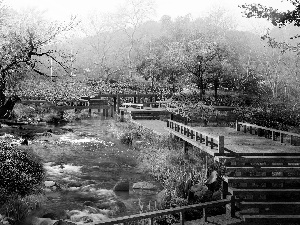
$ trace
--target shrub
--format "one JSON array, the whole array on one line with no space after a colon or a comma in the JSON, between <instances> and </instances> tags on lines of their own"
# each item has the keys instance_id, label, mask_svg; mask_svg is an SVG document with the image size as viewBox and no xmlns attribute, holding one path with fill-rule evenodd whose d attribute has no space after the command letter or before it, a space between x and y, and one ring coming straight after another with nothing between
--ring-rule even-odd
<instances>
[{"instance_id":1,"label":"shrub","mask_svg":"<svg viewBox=\"0 0 300 225\"><path fill-rule=\"evenodd\" d=\"M6 142L0 142L0 200L0 204L6 202L10 197L15 195L20 196L25 196L30 194L37 190L43 180L45 176L45 172L42 164L40 159L34 154L28 150L18 149L11 146Z\"/></svg>"},{"instance_id":2,"label":"shrub","mask_svg":"<svg viewBox=\"0 0 300 225\"><path fill-rule=\"evenodd\" d=\"M41 206L46 199L45 195L41 194L33 194L35 195L31 195L23 197L18 196L14 196L1 207L0 208L0 214L5 215L7 219L11 225L19 225L32 224L30 221L34 211L35 210L41 207Z\"/></svg>"}]
</instances>

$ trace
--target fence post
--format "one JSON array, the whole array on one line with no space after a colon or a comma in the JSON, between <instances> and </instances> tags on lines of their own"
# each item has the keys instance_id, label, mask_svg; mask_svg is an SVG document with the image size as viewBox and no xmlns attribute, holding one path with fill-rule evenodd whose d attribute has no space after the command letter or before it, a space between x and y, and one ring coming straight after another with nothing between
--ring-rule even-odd
<instances>
[{"instance_id":1,"label":"fence post","mask_svg":"<svg viewBox=\"0 0 300 225\"><path fill-rule=\"evenodd\" d=\"M123 109L120 113L120 115L121 113L120 122L124 122L124 110Z\"/></svg>"},{"instance_id":2,"label":"fence post","mask_svg":"<svg viewBox=\"0 0 300 225\"><path fill-rule=\"evenodd\" d=\"M231 217L235 217L235 197L236 196L232 195L231 200Z\"/></svg>"},{"instance_id":3,"label":"fence post","mask_svg":"<svg viewBox=\"0 0 300 225\"><path fill-rule=\"evenodd\" d=\"M272 131L272 140L275 141L276 141L276 138L275 131Z\"/></svg>"},{"instance_id":4,"label":"fence post","mask_svg":"<svg viewBox=\"0 0 300 225\"><path fill-rule=\"evenodd\" d=\"M280 143L283 143L283 133L280 133Z\"/></svg>"},{"instance_id":5,"label":"fence post","mask_svg":"<svg viewBox=\"0 0 300 225\"><path fill-rule=\"evenodd\" d=\"M236 119L236 131L240 131L240 125Z\"/></svg>"},{"instance_id":6,"label":"fence post","mask_svg":"<svg viewBox=\"0 0 300 225\"><path fill-rule=\"evenodd\" d=\"M224 136L218 136L218 148L219 154L224 154Z\"/></svg>"},{"instance_id":7,"label":"fence post","mask_svg":"<svg viewBox=\"0 0 300 225\"><path fill-rule=\"evenodd\" d=\"M111 109L111 117L115 116L114 115L114 110L115 112L114 107L115 106L111 106L110 111Z\"/></svg>"},{"instance_id":8,"label":"fence post","mask_svg":"<svg viewBox=\"0 0 300 225\"><path fill-rule=\"evenodd\" d=\"M180 225L184 225L185 220L184 215L184 211L183 211L181 212L180 213Z\"/></svg>"},{"instance_id":9,"label":"fence post","mask_svg":"<svg viewBox=\"0 0 300 225\"><path fill-rule=\"evenodd\" d=\"M204 222L207 222L207 217L206 210L207 209L203 208L203 218Z\"/></svg>"},{"instance_id":10,"label":"fence post","mask_svg":"<svg viewBox=\"0 0 300 225\"><path fill-rule=\"evenodd\" d=\"M149 219L149 224L152 225L154 224L154 218L152 217L150 218Z\"/></svg>"}]
</instances>

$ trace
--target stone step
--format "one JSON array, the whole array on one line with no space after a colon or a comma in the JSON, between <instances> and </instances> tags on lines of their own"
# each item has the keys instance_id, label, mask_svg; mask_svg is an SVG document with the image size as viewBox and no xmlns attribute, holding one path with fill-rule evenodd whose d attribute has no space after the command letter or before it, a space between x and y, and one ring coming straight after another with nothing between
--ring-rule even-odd
<instances>
[{"instance_id":1,"label":"stone step","mask_svg":"<svg viewBox=\"0 0 300 225\"><path fill-rule=\"evenodd\" d=\"M247 214L256 214L271 215L275 215L279 214L284 215L300 215L300 202L240 202L237 204L240 211L238 212L242 215Z\"/></svg>"},{"instance_id":2,"label":"stone step","mask_svg":"<svg viewBox=\"0 0 300 225\"><path fill-rule=\"evenodd\" d=\"M218 161L223 161L225 166L228 167L294 167L299 168L300 166L300 157L296 156L282 156L278 157L272 156L273 157L267 156L269 157L263 156L265 157L218 157Z\"/></svg>"},{"instance_id":3,"label":"stone step","mask_svg":"<svg viewBox=\"0 0 300 225\"><path fill-rule=\"evenodd\" d=\"M226 176L231 177L300 177L300 168L298 167L226 167L226 171L225 172Z\"/></svg>"},{"instance_id":4,"label":"stone step","mask_svg":"<svg viewBox=\"0 0 300 225\"><path fill-rule=\"evenodd\" d=\"M242 217L245 222L249 223L265 225L286 224L292 225L295 224L299 224L300 219L300 215L245 215Z\"/></svg>"},{"instance_id":5,"label":"stone step","mask_svg":"<svg viewBox=\"0 0 300 225\"><path fill-rule=\"evenodd\" d=\"M227 182L228 182L228 186L233 188L248 189L263 189L261 188L268 189L300 189L300 177L227 177L223 179Z\"/></svg>"},{"instance_id":6,"label":"stone step","mask_svg":"<svg viewBox=\"0 0 300 225\"><path fill-rule=\"evenodd\" d=\"M300 153L298 152L248 152L250 153L242 152L229 152L229 151L225 149L226 152L224 153L216 153L215 156L220 157L224 156L225 157L250 157L248 156L255 157L267 157L265 156L272 157L291 156L293 156L300 157Z\"/></svg>"},{"instance_id":7,"label":"stone step","mask_svg":"<svg viewBox=\"0 0 300 225\"><path fill-rule=\"evenodd\" d=\"M228 192L235 196L238 201L244 201L255 202L259 201L272 202L291 202L300 201L300 189L274 189L276 188L270 189L245 189L228 187Z\"/></svg>"}]
</instances>

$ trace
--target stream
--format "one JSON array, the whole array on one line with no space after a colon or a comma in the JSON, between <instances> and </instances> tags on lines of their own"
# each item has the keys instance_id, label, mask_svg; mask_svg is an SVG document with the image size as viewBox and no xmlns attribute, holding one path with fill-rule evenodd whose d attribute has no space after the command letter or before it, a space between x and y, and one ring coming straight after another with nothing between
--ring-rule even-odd
<instances>
[{"instance_id":1,"label":"stream","mask_svg":"<svg viewBox=\"0 0 300 225\"><path fill-rule=\"evenodd\" d=\"M53 219L67 219L80 224L85 224L104 220L108 218L136 214L140 212L140 201L143 205L154 204L159 188L155 190L142 190L132 189L132 184L141 181L146 181L151 182L159 186L150 176L141 172L137 167L136 150L121 143L117 138L114 129L114 119L93 119L83 120L58 127L46 125L42 129L51 129L51 132L46 132L33 140L29 141L29 146L43 159L45 168L47 172L45 184L46 201L39 211L39 216L51 213L55 215ZM128 179L130 184L130 192L114 192L112 189L120 179ZM63 128L66 132L58 135L55 131Z\"/></svg>"}]
</instances>

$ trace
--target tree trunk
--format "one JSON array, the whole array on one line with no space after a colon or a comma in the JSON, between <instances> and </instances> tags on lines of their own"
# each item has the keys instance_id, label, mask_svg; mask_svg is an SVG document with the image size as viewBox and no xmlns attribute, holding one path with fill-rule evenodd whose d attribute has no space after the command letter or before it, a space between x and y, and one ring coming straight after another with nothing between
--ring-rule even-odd
<instances>
[{"instance_id":1,"label":"tree trunk","mask_svg":"<svg viewBox=\"0 0 300 225\"><path fill-rule=\"evenodd\" d=\"M215 102L217 102L218 95L217 90L218 92L219 82L219 81L217 77L214 79L214 90Z\"/></svg>"},{"instance_id":2,"label":"tree trunk","mask_svg":"<svg viewBox=\"0 0 300 225\"><path fill-rule=\"evenodd\" d=\"M4 105L6 99L5 92L4 94L5 90L5 82L0 82L0 106Z\"/></svg>"}]
</instances>

